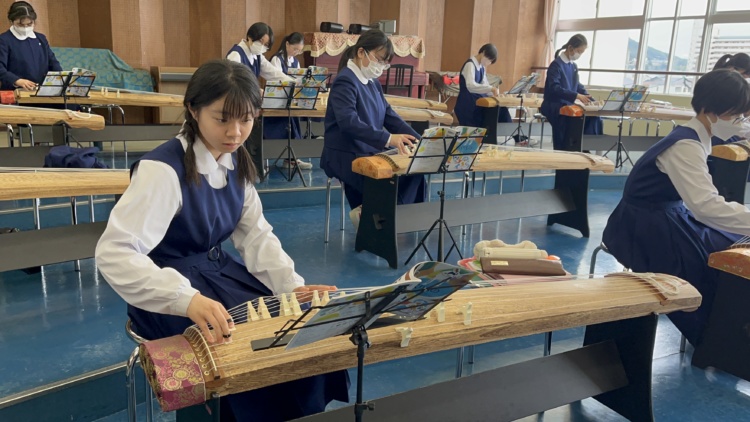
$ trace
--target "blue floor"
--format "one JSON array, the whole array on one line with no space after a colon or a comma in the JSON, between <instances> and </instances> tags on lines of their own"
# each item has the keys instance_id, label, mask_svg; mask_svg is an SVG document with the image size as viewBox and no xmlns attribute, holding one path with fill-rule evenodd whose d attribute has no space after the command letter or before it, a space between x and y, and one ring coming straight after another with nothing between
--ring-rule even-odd
<instances>
[{"instance_id":1,"label":"blue floor","mask_svg":"<svg viewBox=\"0 0 750 422\"><path fill-rule=\"evenodd\" d=\"M19 271L0 273L0 354L3 359L0 369L0 400L43 386L124 362L135 345L125 336L125 304L96 272L93 259L81 262L81 273L74 272L72 263L45 266L41 273L29 275ZM297 191L279 194L263 193L266 216L287 251L293 258L299 273L311 284L334 284L340 287L354 287L390 283L407 269L390 269L385 261L370 254L353 252L355 231L347 219L341 232L337 217L333 217L330 243L323 244L323 205L288 207L301 197ZM750 383L717 371L705 371L689 366L690 347L685 355L679 353L679 335L666 318L661 317L653 366L653 394L656 419L660 421L750 421ZM590 253L598 246L607 217L619 199L622 191L595 189L589 195L591 238L587 239L570 229L557 226L547 227L545 219L540 217L471 226L459 240L462 253L468 256L477 240L499 238L512 243L528 239L562 259L566 269L574 273L588 273ZM454 350L367 366L365 396L372 399L450 379L454 376L456 357ZM542 355L543 336L537 335L478 346L475 365L466 368L470 372L482 371ZM624 419L591 399L523 419L527 421L616 421ZM553 353L576 348L582 343L583 330L579 328L554 333ZM20 204L0 203L0 226L29 226L30 213L11 213L9 209ZM61 207L45 210L41 219L47 223L67 224L69 209ZM418 240L416 233L399 237L400 258L404 260ZM596 273L619 271L617 263L609 256L600 254ZM0 421L19 420L37 421L33 413L20 417L0 404ZM261 190L295 187L277 175L259 186ZM315 187L325 188L325 176L317 169L303 173ZM97 219L105 218L111 203L97 204ZM98 420L105 421L126 421L125 411ZM87 420L73 415L60 415L59 420ZM171 421L174 415L157 413L158 420ZM124 386L110 394L125 396ZM517 177L506 181L506 187L518 183ZM415 262L427 259L420 251ZM545 178L529 178L527 185ZM622 182L609 181L612 187ZM138 413L145 413L142 404Z\"/></svg>"}]
</instances>

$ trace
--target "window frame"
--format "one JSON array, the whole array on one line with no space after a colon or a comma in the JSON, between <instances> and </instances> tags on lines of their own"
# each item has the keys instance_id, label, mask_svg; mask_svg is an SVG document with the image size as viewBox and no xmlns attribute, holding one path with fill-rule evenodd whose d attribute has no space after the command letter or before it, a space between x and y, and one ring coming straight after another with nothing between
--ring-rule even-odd
<instances>
[{"instance_id":1,"label":"window frame","mask_svg":"<svg viewBox=\"0 0 750 422\"><path fill-rule=\"evenodd\" d=\"M640 37L638 46L636 70L613 70L617 72L630 73L634 75L634 80L640 82L642 75L662 74L666 75L663 88L665 94L678 95L668 92L672 76L699 75L708 71L707 67L714 24L750 24L750 10L740 11L716 12L718 0L707 0L705 15L692 15L679 16L682 4L685 0L676 0L673 17L650 17L653 6L657 0L644 0L643 15L595 18L558 20L555 32L593 31L593 36L589 41L593 47L595 43L597 31L608 30L640 30ZM678 28L680 21L702 19L703 23L702 41L697 59L696 71L690 72L671 71ZM672 21L672 27L666 71L650 71L643 69L646 54L645 43L648 38L649 23L656 21ZM587 72L614 71L610 69L579 69ZM599 15L600 1L597 0L595 15Z\"/></svg>"}]
</instances>

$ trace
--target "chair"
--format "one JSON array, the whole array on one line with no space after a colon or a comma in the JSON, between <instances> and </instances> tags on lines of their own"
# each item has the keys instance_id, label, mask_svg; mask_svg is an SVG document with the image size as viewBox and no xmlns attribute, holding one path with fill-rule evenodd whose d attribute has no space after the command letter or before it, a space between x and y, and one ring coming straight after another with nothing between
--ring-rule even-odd
<instances>
[{"instance_id":1,"label":"chair","mask_svg":"<svg viewBox=\"0 0 750 422\"><path fill-rule=\"evenodd\" d=\"M390 89L396 89L398 90L407 89L407 96L412 97L412 85L414 69L413 65L401 64L393 64L387 71L385 80L384 93L388 94ZM395 71L394 78L394 83L391 85L391 70ZM408 83L406 83L406 71L409 70Z\"/></svg>"},{"instance_id":2,"label":"chair","mask_svg":"<svg viewBox=\"0 0 750 422\"><path fill-rule=\"evenodd\" d=\"M324 238L324 243L328 243L329 241L330 218L331 200L331 186L332 178L327 178L326 197L325 219ZM340 230L344 231L345 225L345 202L344 183L340 181L341 189L341 203L340 208L341 212L340 221Z\"/></svg>"},{"instance_id":3,"label":"chair","mask_svg":"<svg viewBox=\"0 0 750 422\"><path fill-rule=\"evenodd\" d=\"M531 136L532 130L532 125L534 121L541 122L540 137L539 148L543 150L544 130L544 126L548 121L546 117L538 112L534 114L532 119L529 123L529 136Z\"/></svg>"},{"instance_id":4,"label":"chair","mask_svg":"<svg viewBox=\"0 0 750 422\"><path fill-rule=\"evenodd\" d=\"M135 349L131 354L127 362L126 371L127 405L127 416L129 422L136 422L136 399L137 401L134 370L136 364L139 363L139 345L148 340L138 335L132 328L132 323L129 318L125 327L127 335L137 344ZM146 422L151 422L153 418L152 392L149 384L146 382L145 388Z\"/></svg>"}]
</instances>

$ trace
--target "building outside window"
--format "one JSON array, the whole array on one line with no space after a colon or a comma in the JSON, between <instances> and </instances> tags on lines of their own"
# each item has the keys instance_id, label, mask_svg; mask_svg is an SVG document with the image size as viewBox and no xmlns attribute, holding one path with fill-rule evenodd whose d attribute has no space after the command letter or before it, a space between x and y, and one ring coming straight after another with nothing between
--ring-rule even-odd
<instances>
[{"instance_id":1,"label":"building outside window","mask_svg":"<svg viewBox=\"0 0 750 422\"><path fill-rule=\"evenodd\" d=\"M558 49L575 33L583 33L589 41L589 48L577 63L580 69L655 71L651 73L636 74L624 72L580 71L579 76L583 84L594 87L629 87L636 83L649 86L649 91L654 93L691 94L697 75L682 75L677 72L705 72L711 70L719 58L726 54L750 53L750 0L560 0L560 10L555 43Z\"/></svg>"}]
</instances>

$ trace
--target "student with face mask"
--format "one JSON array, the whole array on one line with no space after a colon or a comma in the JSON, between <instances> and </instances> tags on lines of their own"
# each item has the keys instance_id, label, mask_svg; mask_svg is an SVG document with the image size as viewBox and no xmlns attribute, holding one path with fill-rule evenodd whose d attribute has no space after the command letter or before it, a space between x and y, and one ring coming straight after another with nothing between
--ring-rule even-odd
<instances>
[{"instance_id":1,"label":"student with face mask","mask_svg":"<svg viewBox=\"0 0 750 422\"><path fill-rule=\"evenodd\" d=\"M19 88L31 91L36 89L37 84L41 83L48 71L62 71L61 67L50 47L47 39L43 34L33 31L37 15L32 6L23 0L12 3L8 11L8 19L11 24L10 29L0 35L0 81L2 90L12 90Z\"/></svg>"},{"instance_id":2,"label":"student with face mask","mask_svg":"<svg viewBox=\"0 0 750 422\"><path fill-rule=\"evenodd\" d=\"M691 104L697 115L683 126L678 126L667 136L655 144L638 160L628 176L621 201L610 216L603 234L603 242L615 258L624 266L638 272L666 273L685 279L698 289L703 296L702 306L696 312L675 312L668 316L694 346L699 339L707 322L716 286L717 271L707 266L709 253L723 250L750 233L750 211L743 204L725 201L714 186L708 171L707 158L711 151L711 136L726 139L739 134L750 110L750 86L737 71L722 69L704 74L696 83Z\"/></svg>"},{"instance_id":3,"label":"student with face mask","mask_svg":"<svg viewBox=\"0 0 750 422\"><path fill-rule=\"evenodd\" d=\"M268 61L264 55L268 50L269 46L273 45L274 37L273 30L266 23L258 22L250 26L248 30L245 38L231 48L227 54L226 58L231 61L242 63L251 69L256 77L262 77L268 81L294 81L294 79L287 75L280 69L274 66Z\"/></svg>"},{"instance_id":4,"label":"student with face mask","mask_svg":"<svg viewBox=\"0 0 750 422\"><path fill-rule=\"evenodd\" d=\"M274 66L279 69L287 75L290 68L300 68L300 61L295 57L302 53L304 45L303 34L298 32L294 32L284 37L278 50L269 62ZM289 135L289 119L284 117L272 117L263 119L263 139L286 139ZM286 168L297 165L302 170L307 170L313 167L310 162L306 162L300 159L294 160L283 159L282 166ZM300 121L299 117L291 119L291 138L296 139L301 138Z\"/></svg>"},{"instance_id":5,"label":"student with face mask","mask_svg":"<svg viewBox=\"0 0 750 422\"><path fill-rule=\"evenodd\" d=\"M727 54L718 59L713 69L714 70L725 68L736 71L742 75L749 84L750 82L750 56L745 53L738 53L733 55ZM722 145L728 143L736 142L741 140L750 138L750 123L746 123L743 128L740 134L725 140L721 139L716 136L712 137L712 145Z\"/></svg>"},{"instance_id":6,"label":"student with face mask","mask_svg":"<svg viewBox=\"0 0 750 422\"><path fill-rule=\"evenodd\" d=\"M486 73L486 68L497 61L498 49L492 44L485 44L479 50L478 54L465 62L460 74L459 83L460 88L454 111L460 125L478 127L483 125L482 113L476 105L476 101L483 97L499 95L499 90L489 84ZM507 107L501 107L498 122L513 122Z\"/></svg>"},{"instance_id":7,"label":"student with face mask","mask_svg":"<svg viewBox=\"0 0 750 422\"><path fill-rule=\"evenodd\" d=\"M395 148L402 154L409 154L409 147L416 145L419 135L391 108L384 96L378 79L388 67L393 54L393 44L381 30L369 30L361 35L355 45L348 48L342 55L337 75L331 87L325 119L325 138L321 161L321 167L329 177L335 177L345 184L345 194L352 210L349 214L356 228L358 224L358 207L362 204L363 176L352 172L352 162L358 157L371 155ZM423 202L425 195L425 182L423 176L399 176L398 204Z\"/></svg>"},{"instance_id":8,"label":"student with face mask","mask_svg":"<svg viewBox=\"0 0 750 422\"><path fill-rule=\"evenodd\" d=\"M572 104L577 100L584 104L589 104L593 99L579 81L577 64L573 63L580 58L587 48L587 40L581 33L572 36L568 42L555 53L555 59L548 67L544 91L544 98L540 110L549 122L552 128L553 144L555 149L564 149L564 141L566 126L564 120L560 118L559 112L561 107ZM584 133L589 134L602 134L602 125L601 118L586 118Z\"/></svg>"}]
</instances>

